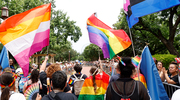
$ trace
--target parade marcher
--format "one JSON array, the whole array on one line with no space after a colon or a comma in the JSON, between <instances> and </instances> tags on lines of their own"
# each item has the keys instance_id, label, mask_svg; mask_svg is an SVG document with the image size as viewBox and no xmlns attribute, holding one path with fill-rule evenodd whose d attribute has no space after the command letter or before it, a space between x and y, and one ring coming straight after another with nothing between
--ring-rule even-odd
<instances>
[{"instance_id":1,"label":"parade marcher","mask_svg":"<svg viewBox=\"0 0 180 100\"><path fill-rule=\"evenodd\" d=\"M71 87L72 85L72 93L73 93L78 97L80 92L85 79L88 77L86 75L81 73L82 67L80 64L76 64L74 67L74 71L75 69L76 73L72 75L71 76L68 83Z\"/></svg>"},{"instance_id":2,"label":"parade marcher","mask_svg":"<svg viewBox=\"0 0 180 100\"><path fill-rule=\"evenodd\" d=\"M30 79L31 80L29 80L24 84L23 91L24 92L33 84L38 84L40 90L41 88L42 90L42 85L39 79L39 71L36 69L34 69L31 74Z\"/></svg>"},{"instance_id":3,"label":"parade marcher","mask_svg":"<svg viewBox=\"0 0 180 100\"><path fill-rule=\"evenodd\" d=\"M52 76L52 83L53 91L51 92L47 95L42 98L42 100L77 100L77 97L74 95L73 94L64 92L64 90L67 84L67 75L62 71L57 71L53 73Z\"/></svg>"},{"instance_id":4,"label":"parade marcher","mask_svg":"<svg viewBox=\"0 0 180 100\"><path fill-rule=\"evenodd\" d=\"M131 58L129 57L125 57L121 59L121 62L120 60L117 68L119 69L119 70L121 74L119 79L117 81L113 82L110 83L106 92L106 100L126 100L124 99L131 100L150 100L150 98L145 87L144 86L140 81L136 81L131 78L132 74L133 74L133 70L135 70L135 68L131 61Z\"/></svg>"},{"instance_id":5,"label":"parade marcher","mask_svg":"<svg viewBox=\"0 0 180 100\"><path fill-rule=\"evenodd\" d=\"M79 95L78 100L104 100L104 96L109 82L109 75L107 74L103 71L102 70L102 66L100 58L99 59L99 65L97 67L93 66L91 67L90 72L90 76L85 79L83 86Z\"/></svg>"},{"instance_id":6,"label":"parade marcher","mask_svg":"<svg viewBox=\"0 0 180 100\"><path fill-rule=\"evenodd\" d=\"M48 81L50 83L51 81L50 82L51 79L53 73L57 71L60 71L61 69L59 66L59 64L49 64L46 69L46 65L48 58L48 56L46 56L45 59L40 68L40 80L42 84L42 91L41 95L43 96L47 94L47 92L49 92L52 90L51 85L49 89L48 87L50 86L47 86L51 84L48 84L47 83L47 78L48 80L50 77L50 81L49 79ZM64 90L64 92L68 92L71 93L71 91L69 85L67 84Z\"/></svg>"},{"instance_id":7,"label":"parade marcher","mask_svg":"<svg viewBox=\"0 0 180 100\"><path fill-rule=\"evenodd\" d=\"M2 93L0 93L1 95L1 100L26 100L23 94L19 93L15 93L15 82L16 78L15 80L15 74L8 72L4 72L0 77L1 82L0 86L1 84L1 89Z\"/></svg>"}]
</instances>

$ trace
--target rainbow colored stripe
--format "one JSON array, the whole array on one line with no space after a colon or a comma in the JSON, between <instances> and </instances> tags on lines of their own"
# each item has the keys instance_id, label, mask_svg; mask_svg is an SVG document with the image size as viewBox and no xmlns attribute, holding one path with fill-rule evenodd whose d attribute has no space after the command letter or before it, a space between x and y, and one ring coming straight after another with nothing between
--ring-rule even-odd
<instances>
[{"instance_id":1,"label":"rainbow colored stripe","mask_svg":"<svg viewBox=\"0 0 180 100\"><path fill-rule=\"evenodd\" d=\"M107 75L104 71L101 76L101 74L97 74L95 77L95 81L97 86L96 94L94 91L93 83L92 80L92 76L89 77L85 79L85 80L80 93L78 99L79 100L104 100L104 95L106 92L109 82L109 75Z\"/></svg>"},{"instance_id":2,"label":"rainbow colored stripe","mask_svg":"<svg viewBox=\"0 0 180 100\"><path fill-rule=\"evenodd\" d=\"M178 63L180 63L180 58L175 58L175 61Z\"/></svg>"},{"instance_id":3,"label":"rainbow colored stripe","mask_svg":"<svg viewBox=\"0 0 180 100\"><path fill-rule=\"evenodd\" d=\"M137 68L140 62L141 58L137 56L136 55L133 59L132 57L132 64Z\"/></svg>"},{"instance_id":4,"label":"rainbow colored stripe","mask_svg":"<svg viewBox=\"0 0 180 100\"><path fill-rule=\"evenodd\" d=\"M70 79L68 83L70 85L74 85L74 80Z\"/></svg>"},{"instance_id":5,"label":"rainbow colored stripe","mask_svg":"<svg viewBox=\"0 0 180 100\"><path fill-rule=\"evenodd\" d=\"M3 22L0 26L0 41L14 57L23 70L24 76L26 76L28 75L29 65L29 57L35 53L36 52L42 50L42 48L49 45L50 24L51 10L51 4L44 4L46 5L39 6L27 11L10 17Z\"/></svg>"},{"instance_id":6,"label":"rainbow colored stripe","mask_svg":"<svg viewBox=\"0 0 180 100\"><path fill-rule=\"evenodd\" d=\"M120 58L117 54L117 57L121 63L125 66L127 65L122 61L121 56Z\"/></svg>"},{"instance_id":7,"label":"rainbow colored stripe","mask_svg":"<svg viewBox=\"0 0 180 100\"><path fill-rule=\"evenodd\" d=\"M101 48L104 56L104 58L108 58L112 59L114 56L115 55L120 52L124 50L130 46L131 45L131 41L125 31L121 30L114 30L101 21L97 18L96 18L94 14L90 16L87 21L87 30L88 28L89 38L91 43L95 44Z\"/></svg>"},{"instance_id":8,"label":"rainbow colored stripe","mask_svg":"<svg viewBox=\"0 0 180 100\"><path fill-rule=\"evenodd\" d=\"M133 78L134 80L139 80L140 78L140 80L144 85L146 88L147 90L147 86L145 78L143 74L139 73L139 79L138 79L138 75L134 76Z\"/></svg>"},{"instance_id":9,"label":"rainbow colored stripe","mask_svg":"<svg viewBox=\"0 0 180 100\"><path fill-rule=\"evenodd\" d=\"M33 83L35 84L31 84L27 89L26 91L25 89L24 95L26 99L27 100L34 100L35 99L34 96L35 98L34 94L35 96L38 92L39 94L39 83Z\"/></svg>"}]
</instances>

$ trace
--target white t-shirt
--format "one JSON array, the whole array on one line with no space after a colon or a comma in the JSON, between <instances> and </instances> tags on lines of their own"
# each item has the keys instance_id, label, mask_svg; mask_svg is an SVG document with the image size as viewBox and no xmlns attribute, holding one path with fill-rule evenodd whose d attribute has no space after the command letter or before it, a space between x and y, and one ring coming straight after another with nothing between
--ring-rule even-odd
<instances>
[{"instance_id":1,"label":"white t-shirt","mask_svg":"<svg viewBox=\"0 0 180 100\"><path fill-rule=\"evenodd\" d=\"M171 100L180 100L180 95L179 97L180 93L180 89L179 89L175 91L172 96Z\"/></svg>"},{"instance_id":2,"label":"white t-shirt","mask_svg":"<svg viewBox=\"0 0 180 100\"><path fill-rule=\"evenodd\" d=\"M11 96L10 96L9 100L26 100L25 96L23 94L19 93L15 93L14 91L10 91ZM0 90L0 95L1 95L1 91ZM0 96L0 97L1 97L1 96Z\"/></svg>"},{"instance_id":3,"label":"white t-shirt","mask_svg":"<svg viewBox=\"0 0 180 100\"><path fill-rule=\"evenodd\" d=\"M10 96L9 100L26 100L23 94L19 93L14 93Z\"/></svg>"}]
</instances>

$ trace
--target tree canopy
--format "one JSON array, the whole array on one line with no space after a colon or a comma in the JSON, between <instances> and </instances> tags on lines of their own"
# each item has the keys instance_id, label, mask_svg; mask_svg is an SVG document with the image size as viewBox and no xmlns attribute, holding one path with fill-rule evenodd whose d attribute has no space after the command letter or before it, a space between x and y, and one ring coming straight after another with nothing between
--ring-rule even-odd
<instances>
[{"instance_id":1,"label":"tree canopy","mask_svg":"<svg viewBox=\"0 0 180 100\"><path fill-rule=\"evenodd\" d=\"M72 44L67 40L69 36L71 40L75 42L79 40L79 39L82 35L81 30L78 26L75 25L76 22L75 21L71 21L69 16L67 16L67 13L65 13L60 10L55 10L54 8L56 7L55 2L55 0L0 0L0 6L1 8L5 6L7 6L9 10L9 16L11 16L28 10L33 8L44 4L51 3L51 15L50 34L50 43L48 48L48 53L53 53L57 55L58 56L54 59L60 61L63 57L63 60L68 60L68 58L67 54L63 54L66 53L64 52L69 53L68 51L75 51L74 56L77 56L77 52L70 47ZM39 52L36 53L41 54L42 54L47 52L47 47L45 48L43 48L43 50ZM73 53L71 54L73 55Z\"/></svg>"},{"instance_id":2,"label":"tree canopy","mask_svg":"<svg viewBox=\"0 0 180 100\"><path fill-rule=\"evenodd\" d=\"M91 45L86 46L83 53L82 54L87 61L93 61L98 60L100 54L101 59L105 58L103 56L102 50L98 47L98 46L94 44L89 44Z\"/></svg>"},{"instance_id":3,"label":"tree canopy","mask_svg":"<svg viewBox=\"0 0 180 100\"><path fill-rule=\"evenodd\" d=\"M149 43L149 47L153 56L153 54L162 53L168 53L173 54L179 56L179 54L178 50L180 49L179 45L180 43L179 38L179 30L180 24L179 26L180 20L180 6L176 6L163 11L162 11L152 14L144 16L140 18L139 17L139 22L131 28L132 35L134 44L134 49L135 47L136 54L140 54L140 52L144 47L146 42ZM129 35L129 29L127 23L125 13L124 15L123 10L121 10L119 17L119 21L114 24L115 29L124 29ZM128 48L125 53L124 51L122 54L126 54L129 52L131 52L131 48Z\"/></svg>"}]
</instances>

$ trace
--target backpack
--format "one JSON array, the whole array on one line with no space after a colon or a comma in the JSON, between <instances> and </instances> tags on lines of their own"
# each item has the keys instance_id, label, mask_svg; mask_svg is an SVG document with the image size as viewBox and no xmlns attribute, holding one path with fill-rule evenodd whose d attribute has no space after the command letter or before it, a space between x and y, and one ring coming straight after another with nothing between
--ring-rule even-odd
<instances>
[{"instance_id":1,"label":"backpack","mask_svg":"<svg viewBox=\"0 0 180 100\"><path fill-rule=\"evenodd\" d=\"M79 95L80 92L84 82L84 79L82 78L84 74L81 75L80 78L77 78L76 75L73 74L74 78L75 76L74 87L74 91L75 95Z\"/></svg>"}]
</instances>

